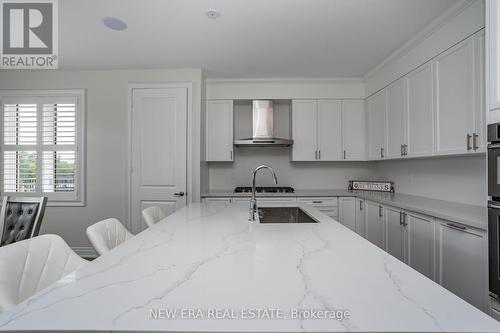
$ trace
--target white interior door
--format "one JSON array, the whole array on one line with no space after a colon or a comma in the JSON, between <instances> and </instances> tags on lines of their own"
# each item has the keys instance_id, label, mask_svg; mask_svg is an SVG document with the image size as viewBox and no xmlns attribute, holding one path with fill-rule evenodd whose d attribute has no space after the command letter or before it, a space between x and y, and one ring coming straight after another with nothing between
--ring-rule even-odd
<instances>
[{"instance_id":1,"label":"white interior door","mask_svg":"<svg viewBox=\"0 0 500 333\"><path fill-rule=\"evenodd\" d=\"M142 210L150 206L157 205L168 215L186 205L187 173L186 169L187 149L187 88L142 88L132 90L131 145L131 231L135 233L142 231L146 226L141 215Z\"/></svg>"}]
</instances>

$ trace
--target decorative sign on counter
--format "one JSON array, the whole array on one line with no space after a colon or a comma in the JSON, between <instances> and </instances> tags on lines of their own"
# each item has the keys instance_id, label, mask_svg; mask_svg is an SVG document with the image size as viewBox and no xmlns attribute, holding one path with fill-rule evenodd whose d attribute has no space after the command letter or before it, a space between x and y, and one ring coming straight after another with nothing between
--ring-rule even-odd
<instances>
[{"instance_id":1,"label":"decorative sign on counter","mask_svg":"<svg viewBox=\"0 0 500 333\"><path fill-rule=\"evenodd\" d=\"M350 180L348 189L351 190L375 191L382 192L388 192L393 193L394 191L394 182L386 181L366 181Z\"/></svg>"}]
</instances>

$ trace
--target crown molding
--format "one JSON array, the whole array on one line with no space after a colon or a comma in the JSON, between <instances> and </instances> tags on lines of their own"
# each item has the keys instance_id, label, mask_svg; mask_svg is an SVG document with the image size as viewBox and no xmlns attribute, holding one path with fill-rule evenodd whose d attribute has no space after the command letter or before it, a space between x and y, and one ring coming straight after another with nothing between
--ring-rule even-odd
<instances>
[{"instance_id":1,"label":"crown molding","mask_svg":"<svg viewBox=\"0 0 500 333\"><path fill-rule=\"evenodd\" d=\"M266 83L290 83L317 84L332 84L351 83L355 84L364 83L364 78L352 77L340 77L336 78L206 78L206 84L243 84Z\"/></svg>"}]
</instances>

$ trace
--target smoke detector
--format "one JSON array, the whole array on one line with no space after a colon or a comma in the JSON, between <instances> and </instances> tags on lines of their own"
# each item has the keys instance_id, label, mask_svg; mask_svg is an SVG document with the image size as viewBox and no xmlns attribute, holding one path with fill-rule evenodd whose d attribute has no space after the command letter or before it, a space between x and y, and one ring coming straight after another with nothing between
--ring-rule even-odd
<instances>
[{"instance_id":1,"label":"smoke detector","mask_svg":"<svg viewBox=\"0 0 500 333\"><path fill-rule=\"evenodd\" d=\"M206 16L211 19L215 19L219 17L220 16L220 12L215 9L211 8L212 9L208 9L206 13Z\"/></svg>"}]
</instances>

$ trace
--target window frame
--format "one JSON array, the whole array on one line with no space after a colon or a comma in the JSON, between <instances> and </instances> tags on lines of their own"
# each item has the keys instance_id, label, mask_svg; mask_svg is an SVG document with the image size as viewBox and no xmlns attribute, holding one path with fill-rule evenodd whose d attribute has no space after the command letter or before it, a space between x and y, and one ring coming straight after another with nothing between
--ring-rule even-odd
<instances>
[{"instance_id":1,"label":"window frame","mask_svg":"<svg viewBox=\"0 0 500 333\"><path fill-rule=\"evenodd\" d=\"M85 89L62 89L60 90L0 90L0 111L1 109L0 121L0 194L12 196L23 197L44 196L48 197L47 206L86 206L86 149L85 145L86 141L86 93ZM3 100L8 99L24 98L38 101L36 105L41 105L44 99L58 97L64 98L67 97L76 98L76 127L75 156L76 160L75 165L75 185L76 193L70 195L62 193L56 193L42 192L43 188L42 186L41 171L37 168L37 179L38 187L36 192L4 192L4 177L3 173L4 163L3 159L4 147L4 127ZM37 121L38 125L37 134L38 139L36 145L31 147L36 147L37 153L47 151L43 149L43 142L41 139L43 115L43 110L37 110ZM37 163L40 167L43 155L37 156Z\"/></svg>"}]
</instances>

